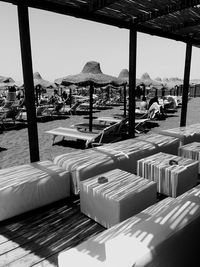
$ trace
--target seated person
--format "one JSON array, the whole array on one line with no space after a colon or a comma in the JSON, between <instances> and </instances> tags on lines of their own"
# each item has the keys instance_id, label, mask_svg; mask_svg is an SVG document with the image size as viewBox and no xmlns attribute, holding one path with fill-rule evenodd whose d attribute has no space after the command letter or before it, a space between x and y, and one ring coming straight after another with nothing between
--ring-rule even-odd
<instances>
[{"instance_id":1,"label":"seated person","mask_svg":"<svg viewBox=\"0 0 200 267\"><path fill-rule=\"evenodd\" d=\"M146 111L147 109L147 103L145 95L144 97L143 95L142 100L140 103L140 110Z\"/></svg>"},{"instance_id":2,"label":"seated person","mask_svg":"<svg viewBox=\"0 0 200 267\"><path fill-rule=\"evenodd\" d=\"M150 119L158 118L159 119L163 119L165 118L165 114L164 114L162 106L159 103L158 98L156 95L154 98L150 99L149 103L149 107L148 110Z\"/></svg>"}]
</instances>

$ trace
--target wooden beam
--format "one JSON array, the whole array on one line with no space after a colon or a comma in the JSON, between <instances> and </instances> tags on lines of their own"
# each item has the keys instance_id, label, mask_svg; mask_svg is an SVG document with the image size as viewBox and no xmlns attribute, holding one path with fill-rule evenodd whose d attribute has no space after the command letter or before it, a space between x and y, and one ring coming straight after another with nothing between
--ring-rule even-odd
<instances>
[{"instance_id":1,"label":"wooden beam","mask_svg":"<svg viewBox=\"0 0 200 267\"><path fill-rule=\"evenodd\" d=\"M39 151L38 136L36 116L35 101L34 89L33 76L32 65L31 48L30 35L29 24L28 11L28 7L20 3L17 7L18 11L19 31L20 36L21 52L22 62L23 74L25 93L25 104L27 112L28 132L29 143L30 157L31 162L39 161Z\"/></svg>"},{"instance_id":2,"label":"wooden beam","mask_svg":"<svg viewBox=\"0 0 200 267\"><path fill-rule=\"evenodd\" d=\"M183 89L182 98L182 106L181 113L180 126L182 127L186 125L187 110L188 96L189 87L190 73L191 61L192 49L192 45L189 43L187 43L186 48L185 64L184 77Z\"/></svg>"},{"instance_id":3,"label":"wooden beam","mask_svg":"<svg viewBox=\"0 0 200 267\"><path fill-rule=\"evenodd\" d=\"M193 38L189 36L182 36L178 34L165 30L156 28L150 28L146 26L140 25L135 25L136 28L138 32L140 32L144 33L161 37L174 40L177 41L179 41L187 43L192 43L194 45L198 46L200 45L200 41Z\"/></svg>"},{"instance_id":4,"label":"wooden beam","mask_svg":"<svg viewBox=\"0 0 200 267\"><path fill-rule=\"evenodd\" d=\"M121 28L124 28L129 29L134 26L138 32L140 32L153 35L178 41L186 42L192 42L193 45L200 46L200 41L198 41L188 36L187 37L178 35L178 34L168 32L161 29L146 27L148 26L134 24L134 23L131 19L123 20L117 18L105 16L101 14L91 13L93 12L88 12L88 8L78 8L62 4L55 2L51 2L43 0L44 1L38 0L31 0L27 1L23 0L0 0L1 1L6 2L10 2L14 4L17 4L22 2L26 3L29 7L36 8L43 10L49 11L60 14L72 16L79 18L97 22ZM130 14L127 14L127 17L130 17Z\"/></svg>"},{"instance_id":5,"label":"wooden beam","mask_svg":"<svg viewBox=\"0 0 200 267\"><path fill-rule=\"evenodd\" d=\"M182 11L182 10L194 7L199 4L200 4L200 0L179 0L178 3L174 3L167 5L163 5L163 7L159 9L153 10L151 12L144 14L138 16L136 20L138 22L136 23L141 23L156 19L156 18L167 15L177 12Z\"/></svg>"},{"instance_id":6,"label":"wooden beam","mask_svg":"<svg viewBox=\"0 0 200 267\"><path fill-rule=\"evenodd\" d=\"M168 31L176 33L177 31L177 33L183 30L183 31L188 28L198 26L200 25L200 18L193 20L188 20L183 22L179 24L174 24L169 27L166 28Z\"/></svg>"},{"instance_id":7,"label":"wooden beam","mask_svg":"<svg viewBox=\"0 0 200 267\"><path fill-rule=\"evenodd\" d=\"M118 1L116 0L90 0L89 7L89 12L94 12L104 8L115 3L116 2Z\"/></svg>"},{"instance_id":8,"label":"wooden beam","mask_svg":"<svg viewBox=\"0 0 200 267\"><path fill-rule=\"evenodd\" d=\"M136 64L137 44L137 32L135 28L131 28L130 30L129 41L129 137L135 137L135 97L136 79Z\"/></svg>"}]
</instances>

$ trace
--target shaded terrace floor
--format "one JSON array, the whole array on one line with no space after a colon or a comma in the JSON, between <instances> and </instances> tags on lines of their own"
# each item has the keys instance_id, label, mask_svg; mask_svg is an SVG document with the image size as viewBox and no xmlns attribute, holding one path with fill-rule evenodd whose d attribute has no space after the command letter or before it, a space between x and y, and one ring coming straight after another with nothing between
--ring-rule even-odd
<instances>
[{"instance_id":1,"label":"shaded terrace floor","mask_svg":"<svg viewBox=\"0 0 200 267\"><path fill-rule=\"evenodd\" d=\"M78 197L71 197L47 206L24 214L0 223L0 266L5 266L14 267L18 266L23 267L35 266L39 267L50 266L58 266L58 256L59 252L77 245L87 238L104 230L104 228L80 212L80 201ZM67 266L72 266L74 263L67 263Z\"/></svg>"}]
</instances>

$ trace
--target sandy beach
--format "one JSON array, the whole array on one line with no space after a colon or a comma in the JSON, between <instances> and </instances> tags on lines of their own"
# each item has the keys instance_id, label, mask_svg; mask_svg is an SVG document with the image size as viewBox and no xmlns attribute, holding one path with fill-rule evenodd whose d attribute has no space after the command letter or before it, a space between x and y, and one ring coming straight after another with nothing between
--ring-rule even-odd
<instances>
[{"instance_id":1,"label":"sandy beach","mask_svg":"<svg viewBox=\"0 0 200 267\"><path fill-rule=\"evenodd\" d=\"M19 165L30 162L29 153L28 133L26 125L22 125L18 124L16 128L8 131L3 131L0 135L0 168L2 169L8 167ZM52 135L46 133L46 131L59 127L69 127L75 123L84 122L89 122L85 115L69 115L69 118L60 119L56 119L43 122L38 122L38 131L40 154L40 160L53 160L55 156L70 152L81 148L77 146L75 141L71 141L59 142L52 146ZM157 121L160 126L152 128L147 134L150 134L154 132L158 132L157 133L163 129L168 129L178 127L180 123L180 119L181 109L179 108L177 112L173 114L169 114L166 120L161 121ZM193 98L188 101L187 124L188 125L195 123L200 123L200 98ZM110 116L113 114L123 114L123 106L118 106L111 109L101 111L94 113L94 117L103 116ZM60 137L57 137L58 142Z\"/></svg>"}]
</instances>

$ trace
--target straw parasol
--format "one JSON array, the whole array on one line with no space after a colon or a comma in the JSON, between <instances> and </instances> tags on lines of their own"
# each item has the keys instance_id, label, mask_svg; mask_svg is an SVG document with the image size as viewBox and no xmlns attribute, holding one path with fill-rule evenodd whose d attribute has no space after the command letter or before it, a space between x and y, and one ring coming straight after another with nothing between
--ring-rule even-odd
<instances>
[{"instance_id":1,"label":"straw parasol","mask_svg":"<svg viewBox=\"0 0 200 267\"><path fill-rule=\"evenodd\" d=\"M5 89L9 87L10 86L14 86L15 85L15 81L10 77L8 77L0 76L0 89Z\"/></svg>"},{"instance_id":2,"label":"straw parasol","mask_svg":"<svg viewBox=\"0 0 200 267\"><path fill-rule=\"evenodd\" d=\"M154 87L158 89L162 88L163 86L162 82L160 82L156 80L151 79L149 74L148 73L144 73L141 77L140 79L141 83L142 83L146 86L149 86Z\"/></svg>"},{"instance_id":3,"label":"straw parasol","mask_svg":"<svg viewBox=\"0 0 200 267\"><path fill-rule=\"evenodd\" d=\"M170 89L175 88L175 87L180 85L183 84L183 81L180 79L176 77L172 78L174 77L170 78L164 78L163 80L164 86Z\"/></svg>"},{"instance_id":4,"label":"straw parasol","mask_svg":"<svg viewBox=\"0 0 200 267\"><path fill-rule=\"evenodd\" d=\"M156 77L155 80L159 82L162 82L162 79L160 77Z\"/></svg>"},{"instance_id":5,"label":"straw parasol","mask_svg":"<svg viewBox=\"0 0 200 267\"><path fill-rule=\"evenodd\" d=\"M100 63L94 61L90 61L85 64L81 73L74 75L70 75L64 78L63 79L61 84L66 85L75 84L83 86L87 86L93 84L93 86L98 87L102 87L107 85L110 84L114 86L120 86L125 84L126 82L116 77L104 74L101 70L100 65Z\"/></svg>"},{"instance_id":6,"label":"straw parasol","mask_svg":"<svg viewBox=\"0 0 200 267\"><path fill-rule=\"evenodd\" d=\"M63 85L67 86L71 84L75 84L81 86L90 86L90 107L89 126L89 130L92 131L92 114L93 104L92 106L93 100L93 93L94 87L103 87L107 85L112 85L116 87L121 86L127 83L127 82L123 80L113 76L107 75L102 72L100 67L100 63L99 63L95 61L88 61L84 66L81 72L81 73L74 75L70 75L62 79L61 85Z\"/></svg>"},{"instance_id":7,"label":"straw parasol","mask_svg":"<svg viewBox=\"0 0 200 267\"><path fill-rule=\"evenodd\" d=\"M33 75L34 84L35 88L37 86L41 86L41 87L46 89L49 88L55 88L56 86L55 84L49 81L43 79L39 72L35 72Z\"/></svg>"},{"instance_id":8,"label":"straw parasol","mask_svg":"<svg viewBox=\"0 0 200 267\"><path fill-rule=\"evenodd\" d=\"M128 69L122 69L118 76L118 78L119 78L126 81L128 85L129 83L129 73ZM141 83L140 79L136 78L136 85L139 85Z\"/></svg>"}]
</instances>

